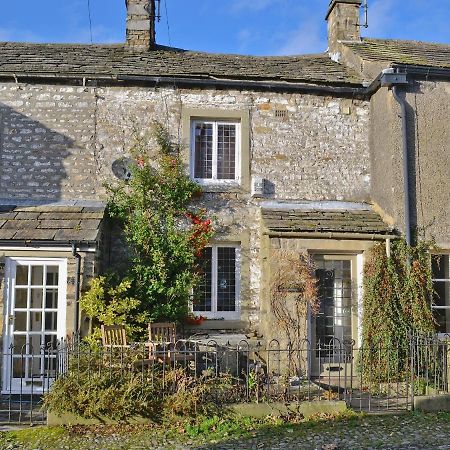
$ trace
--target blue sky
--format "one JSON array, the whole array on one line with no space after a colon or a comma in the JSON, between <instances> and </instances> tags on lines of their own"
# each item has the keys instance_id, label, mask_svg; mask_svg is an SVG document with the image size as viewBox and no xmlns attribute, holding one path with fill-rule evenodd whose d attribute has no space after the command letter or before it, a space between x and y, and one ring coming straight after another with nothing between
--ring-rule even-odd
<instances>
[{"instance_id":1,"label":"blue sky","mask_svg":"<svg viewBox=\"0 0 450 450\"><path fill-rule=\"evenodd\" d=\"M277 55L321 52L326 50L326 25L324 18L330 0L161 0L163 17L157 28L158 43L191 49L213 52L240 53L261 55L268 54ZM87 0L15 0L2 2L0 20L0 41L63 42L90 42L90 36ZM422 40L450 44L450 0L369 0L369 28L363 31L363 36ZM90 0L93 37L95 43L123 42L125 32L125 0Z\"/></svg>"}]
</instances>

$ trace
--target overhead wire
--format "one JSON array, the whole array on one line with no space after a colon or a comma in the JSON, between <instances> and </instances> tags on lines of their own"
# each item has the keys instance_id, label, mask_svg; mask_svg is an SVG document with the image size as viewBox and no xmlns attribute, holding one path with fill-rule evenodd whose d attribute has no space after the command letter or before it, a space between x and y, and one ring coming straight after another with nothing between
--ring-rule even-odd
<instances>
[{"instance_id":1,"label":"overhead wire","mask_svg":"<svg viewBox=\"0 0 450 450\"><path fill-rule=\"evenodd\" d=\"M89 22L90 40L91 44L93 44L93 40L92 25L91 9L90 0L87 0L88 16Z\"/></svg>"}]
</instances>

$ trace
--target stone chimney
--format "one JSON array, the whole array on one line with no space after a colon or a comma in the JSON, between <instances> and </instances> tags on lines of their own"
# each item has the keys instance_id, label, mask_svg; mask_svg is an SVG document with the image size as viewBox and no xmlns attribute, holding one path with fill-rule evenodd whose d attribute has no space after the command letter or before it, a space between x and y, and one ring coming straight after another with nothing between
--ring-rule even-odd
<instances>
[{"instance_id":1,"label":"stone chimney","mask_svg":"<svg viewBox=\"0 0 450 450\"><path fill-rule=\"evenodd\" d=\"M334 54L339 53L339 41L356 41L360 40L360 8L363 0L331 0L326 19L328 23L328 45L330 54Z\"/></svg>"},{"instance_id":2,"label":"stone chimney","mask_svg":"<svg viewBox=\"0 0 450 450\"><path fill-rule=\"evenodd\" d=\"M156 11L155 0L125 0L127 9L126 30L126 43L128 47L140 50L149 50L155 47L156 43L155 23L156 21Z\"/></svg>"}]
</instances>

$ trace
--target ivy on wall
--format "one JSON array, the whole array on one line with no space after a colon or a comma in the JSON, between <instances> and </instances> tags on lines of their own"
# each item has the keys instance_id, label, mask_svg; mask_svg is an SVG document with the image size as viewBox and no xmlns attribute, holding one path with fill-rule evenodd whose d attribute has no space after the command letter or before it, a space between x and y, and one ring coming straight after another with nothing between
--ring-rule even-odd
<instances>
[{"instance_id":1,"label":"ivy on wall","mask_svg":"<svg viewBox=\"0 0 450 450\"><path fill-rule=\"evenodd\" d=\"M364 286L362 326L363 348L360 357L361 370L365 376L383 380L404 374L408 369L409 342L408 333L429 333L435 331L436 323L430 305L433 292L430 251L432 244L428 242L422 242L413 247L408 247L403 239L391 243L390 256L386 254L386 246L382 243L375 245L370 252L364 268Z\"/></svg>"}]
</instances>

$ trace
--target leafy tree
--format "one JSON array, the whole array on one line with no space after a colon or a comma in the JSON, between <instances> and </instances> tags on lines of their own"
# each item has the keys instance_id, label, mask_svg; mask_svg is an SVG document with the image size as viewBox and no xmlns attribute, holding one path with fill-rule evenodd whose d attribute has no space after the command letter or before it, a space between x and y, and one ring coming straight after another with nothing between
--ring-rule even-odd
<instances>
[{"instance_id":1,"label":"leafy tree","mask_svg":"<svg viewBox=\"0 0 450 450\"><path fill-rule=\"evenodd\" d=\"M157 153L151 152L148 140L137 133L131 152L136 163L130 168L131 176L129 180L108 186L110 197L108 205L109 216L122 224L126 241L130 251L130 265L125 275L128 296L131 300L129 314L120 314L121 303L111 297L104 296L100 301L110 306L106 307L114 310L114 320L129 324L130 328L144 332L143 322L164 320L178 321L187 316L191 293L200 278L199 258L213 233L211 220L206 217L206 211L195 206L195 202L202 194L202 188L186 175L184 166L180 158L180 146L172 142L168 133L159 123L154 123L154 133L158 147ZM106 323L104 313L100 314L100 308L94 308L92 302L94 297L88 292L83 298L82 305L87 314L101 323ZM91 290L97 287L98 282L94 281ZM112 288L117 289L119 285Z\"/></svg>"}]
</instances>

